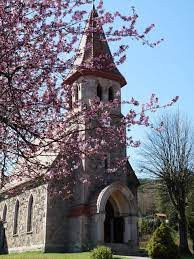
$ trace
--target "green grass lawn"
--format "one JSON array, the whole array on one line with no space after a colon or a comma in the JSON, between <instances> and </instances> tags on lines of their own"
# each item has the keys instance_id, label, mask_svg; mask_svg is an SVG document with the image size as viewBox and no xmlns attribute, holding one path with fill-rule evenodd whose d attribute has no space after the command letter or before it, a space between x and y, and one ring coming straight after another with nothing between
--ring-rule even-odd
<instances>
[{"instance_id":1,"label":"green grass lawn","mask_svg":"<svg viewBox=\"0 0 194 259\"><path fill-rule=\"evenodd\" d=\"M90 259L90 253L70 253L72 254L48 253L43 254L45 253L35 252L29 252L31 253L14 254L4 255L0 255L0 259ZM114 259L130 259L130 257L126 257L114 256ZM191 257L184 257L181 259L194 259L194 255Z\"/></svg>"},{"instance_id":2,"label":"green grass lawn","mask_svg":"<svg viewBox=\"0 0 194 259\"><path fill-rule=\"evenodd\" d=\"M35 259L88 259L90 258L89 253L81 253L71 254L49 253L41 253L31 252L31 253L13 254L6 255L2 255L1 254L0 259Z\"/></svg>"},{"instance_id":3,"label":"green grass lawn","mask_svg":"<svg viewBox=\"0 0 194 259\"><path fill-rule=\"evenodd\" d=\"M90 259L90 253L76 253L70 254L50 253L46 253L30 252L31 253L14 254L4 255L0 255L0 259ZM114 259L123 259L127 257L124 257L114 256Z\"/></svg>"}]
</instances>

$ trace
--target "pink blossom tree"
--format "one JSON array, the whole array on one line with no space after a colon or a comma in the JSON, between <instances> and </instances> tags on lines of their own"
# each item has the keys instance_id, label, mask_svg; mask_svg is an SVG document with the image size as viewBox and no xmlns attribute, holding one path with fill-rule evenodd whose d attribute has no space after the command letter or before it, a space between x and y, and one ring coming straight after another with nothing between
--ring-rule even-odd
<instances>
[{"instance_id":1,"label":"pink blossom tree","mask_svg":"<svg viewBox=\"0 0 194 259\"><path fill-rule=\"evenodd\" d=\"M140 125L151 126L146 111L153 111L159 107L158 100L154 94L146 105L141 105L133 98L125 103L131 106L128 113L122 120L119 125L111 125L111 112L114 107L121 104L119 96L112 102L105 103L98 100L91 100L90 105L80 110L75 107L81 105L80 101L71 108L72 87L64 82L66 77L73 65L75 59L79 56L78 43L82 34L90 32L82 29L88 17L87 8L91 1L87 0L7 0L0 3L0 22L1 26L0 35L0 153L1 187L6 183L6 176L10 175L9 179L25 180L44 175L45 179L52 181L59 181L65 177L69 177L80 164L78 157L86 156L90 157L95 156L104 157L108 151L113 150L118 143L135 147L140 145L129 136L125 137L126 129L130 129L131 125ZM118 12L112 13L105 10L101 0L97 7L99 15L95 22L106 27L105 35L108 41L118 41L118 49L114 54L114 63L118 65L124 62L126 58L126 51L128 47L127 40L133 38L151 47L157 46L161 40L153 43L149 42L146 37L155 25L150 25L141 33L137 32L136 25L138 16L134 8L130 9L130 14L125 16ZM88 125L84 130L93 132L87 140L81 136L86 120ZM125 164L127 158L120 158L114 165L114 169ZM97 67L105 57L99 57L96 63ZM120 28L114 27L120 19ZM175 99L167 105L170 105L177 100ZM95 126L90 122L95 119ZM64 186L66 192L69 186ZM125 44L121 43L124 37ZM134 107L139 107L137 111ZM101 136L104 136L103 142Z\"/></svg>"}]
</instances>

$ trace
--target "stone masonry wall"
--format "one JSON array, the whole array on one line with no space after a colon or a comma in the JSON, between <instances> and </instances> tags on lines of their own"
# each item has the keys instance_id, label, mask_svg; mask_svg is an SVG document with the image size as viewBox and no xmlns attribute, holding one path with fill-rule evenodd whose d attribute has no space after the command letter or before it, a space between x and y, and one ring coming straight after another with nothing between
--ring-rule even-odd
<instances>
[{"instance_id":1,"label":"stone masonry wall","mask_svg":"<svg viewBox=\"0 0 194 259\"><path fill-rule=\"evenodd\" d=\"M3 218L3 213L4 205L7 204L7 211L6 220L4 223L5 231L5 235L7 246L8 252L17 252L39 250L44 250L45 244L46 213L47 203L47 186L43 185L25 191L25 192L17 196L1 200L0 205L0 217ZM33 202L32 225L32 231L27 232L27 223L28 207L29 199L32 194L33 196ZM17 199L19 202L18 227L17 235L13 233L15 206Z\"/></svg>"}]
</instances>

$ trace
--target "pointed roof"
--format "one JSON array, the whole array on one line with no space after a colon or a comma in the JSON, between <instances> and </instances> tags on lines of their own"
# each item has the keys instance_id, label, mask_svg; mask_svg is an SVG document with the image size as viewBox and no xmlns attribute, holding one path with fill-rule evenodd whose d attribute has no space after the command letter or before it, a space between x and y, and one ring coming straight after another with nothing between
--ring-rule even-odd
<instances>
[{"instance_id":1,"label":"pointed roof","mask_svg":"<svg viewBox=\"0 0 194 259\"><path fill-rule=\"evenodd\" d=\"M98 14L94 6L91 12L82 37L79 48L79 53L73 65L73 69L72 69L64 82L68 84L71 84L81 76L84 75L93 75L101 77L118 81L123 87L126 83L126 80L119 71L116 66L112 55L104 32L101 24L98 23Z\"/></svg>"}]
</instances>

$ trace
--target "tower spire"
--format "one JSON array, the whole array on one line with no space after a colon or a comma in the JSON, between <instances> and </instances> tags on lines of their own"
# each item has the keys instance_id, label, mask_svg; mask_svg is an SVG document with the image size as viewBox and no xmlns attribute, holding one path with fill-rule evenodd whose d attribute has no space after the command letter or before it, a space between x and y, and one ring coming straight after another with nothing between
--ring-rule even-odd
<instances>
[{"instance_id":1,"label":"tower spire","mask_svg":"<svg viewBox=\"0 0 194 259\"><path fill-rule=\"evenodd\" d=\"M90 15L85 27L82 38L80 42L79 49L79 53L73 65L73 69L70 72L65 81L67 84L71 84L76 80L82 75L93 75L101 77L118 81L123 87L126 83L126 81L119 71L116 66L107 41L104 31L100 22L98 14L93 0L93 7L90 13Z\"/></svg>"}]
</instances>

